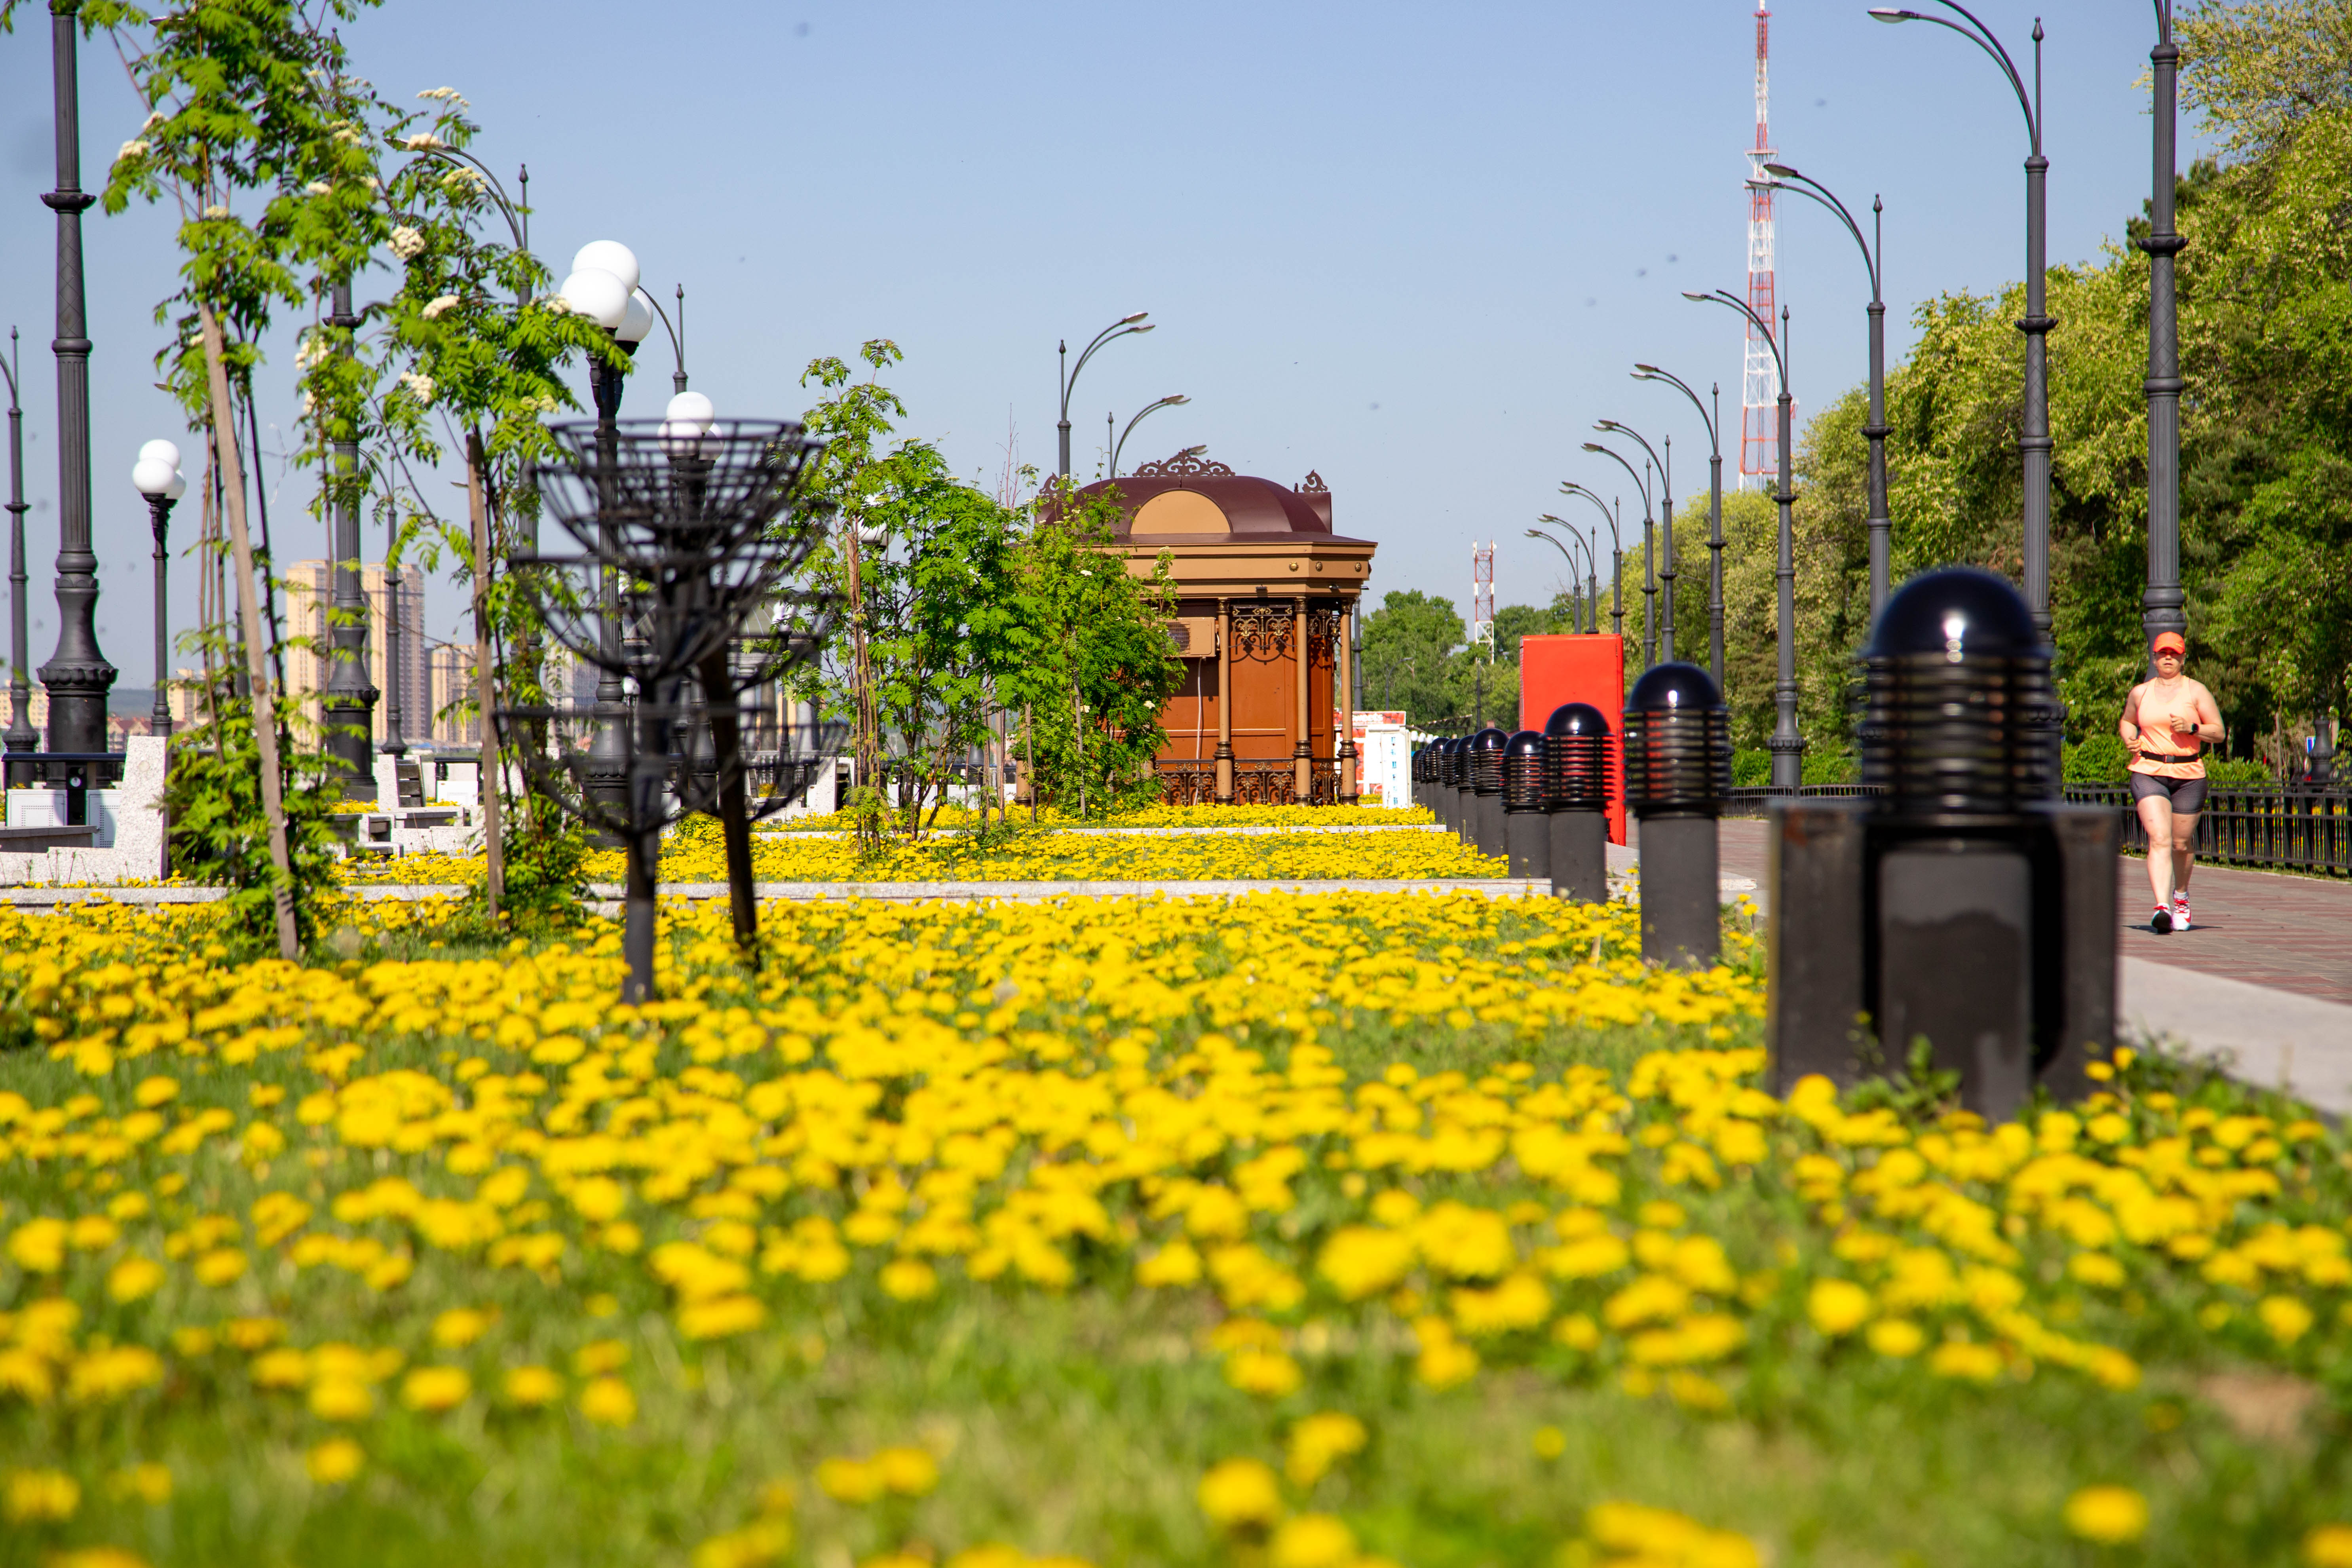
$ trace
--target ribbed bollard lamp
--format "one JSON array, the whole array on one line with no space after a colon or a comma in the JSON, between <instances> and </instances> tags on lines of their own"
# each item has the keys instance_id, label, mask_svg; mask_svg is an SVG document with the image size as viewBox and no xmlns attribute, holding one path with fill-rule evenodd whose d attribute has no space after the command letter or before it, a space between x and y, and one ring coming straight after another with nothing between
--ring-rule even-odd
<instances>
[{"instance_id":1,"label":"ribbed bollard lamp","mask_svg":"<svg viewBox=\"0 0 2352 1568\"><path fill-rule=\"evenodd\" d=\"M1505 816L1505 843L1512 879L1549 879L1549 863L1544 737L1534 731L1521 731L1509 736L1503 755L1503 808Z\"/></svg>"},{"instance_id":2,"label":"ribbed bollard lamp","mask_svg":"<svg viewBox=\"0 0 2352 1568\"><path fill-rule=\"evenodd\" d=\"M1554 896L1581 902L1604 903L1608 896L1606 854L1610 780L1607 763L1608 723L1602 712L1586 703L1571 702L1558 707L1548 721L1544 733L1549 872Z\"/></svg>"},{"instance_id":3,"label":"ribbed bollard lamp","mask_svg":"<svg viewBox=\"0 0 2352 1568\"><path fill-rule=\"evenodd\" d=\"M1510 737L1498 728L1489 727L1474 734L1468 749L1472 814L1470 817L1471 840L1483 855L1500 857L1507 853L1503 794L1504 756Z\"/></svg>"},{"instance_id":4,"label":"ribbed bollard lamp","mask_svg":"<svg viewBox=\"0 0 2352 1568\"><path fill-rule=\"evenodd\" d=\"M1653 666L1635 685L1622 714L1627 804L1640 821L1639 866L1643 945L1644 960L1685 968L1710 968L1718 958L1720 924L1717 821L1728 779L1728 714L1713 679L1698 666L1677 662Z\"/></svg>"},{"instance_id":5,"label":"ribbed bollard lamp","mask_svg":"<svg viewBox=\"0 0 2352 1568\"><path fill-rule=\"evenodd\" d=\"M2022 597L2003 578L1972 568L1944 568L1915 578L1886 600L1864 653L1864 703L1858 732L1867 802L1776 801L1768 838L1771 942L1768 1035L1778 1085L1818 1071L1842 1082L1909 1068L1914 1041L1927 1040L1936 1068L1958 1074L1961 1104L1995 1121L2014 1117L2040 1079L2064 1095L2082 1091L2082 1064L2113 1040L2116 824L2110 809L2058 804L2045 731L2056 709L2047 651Z\"/></svg>"}]
</instances>

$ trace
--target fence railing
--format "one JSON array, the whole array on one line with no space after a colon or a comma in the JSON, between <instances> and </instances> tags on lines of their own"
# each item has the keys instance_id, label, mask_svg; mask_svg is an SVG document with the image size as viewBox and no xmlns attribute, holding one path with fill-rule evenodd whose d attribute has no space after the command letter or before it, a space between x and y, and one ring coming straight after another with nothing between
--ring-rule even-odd
<instances>
[{"instance_id":1,"label":"fence railing","mask_svg":"<svg viewBox=\"0 0 2352 1568\"><path fill-rule=\"evenodd\" d=\"M1876 787L1858 784L1832 784L1828 785L1804 785L1795 790L1780 789L1769 786L1735 786L1726 792L1721 816L1727 818L1764 816L1770 802L1776 799L1793 798L1815 799L1867 797L1881 793Z\"/></svg>"},{"instance_id":2,"label":"fence railing","mask_svg":"<svg viewBox=\"0 0 2352 1568\"><path fill-rule=\"evenodd\" d=\"M2216 864L2292 869L2338 876L2352 876L2352 790L2327 786L2229 786L2210 788L2195 825L2193 852L2199 860ZM2145 854L2146 836L2127 785L2065 785L2063 797L2073 803L2113 806L2121 816L2124 848Z\"/></svg>"},{"instance_id":3,"label":"fence railing","mask_svg":"<svg viewBox=\"0 0 2352 1568\"><path fill-rule=\"evenodd\" d=\"M1305 803L1298 800L1294 761L1284 759L1268 761L1236 761L1233 770L1234 805L1338 804L1340 781L1339 764L1334 761L1318 759L1310 763L1310 792ZM1162 803L1173 806L1215 804L1215 766L1213 762L1154 760L1152 775L1160 784Z\"/></svg>"}]
</instances>

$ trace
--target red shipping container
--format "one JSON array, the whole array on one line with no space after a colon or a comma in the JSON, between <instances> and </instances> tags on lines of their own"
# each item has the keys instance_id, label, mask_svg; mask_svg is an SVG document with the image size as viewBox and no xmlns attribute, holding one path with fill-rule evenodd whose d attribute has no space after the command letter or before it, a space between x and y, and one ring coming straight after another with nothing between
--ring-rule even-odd
<instances>
[{"instance_id":1,"label":"red shipping container","mask_svg":"<svg viewBox=\"0 0 2352 1568\"><path fill-rule=\"evenodd\" d=\"M1558 706L1573 701L1584 702L1601 711L1608 722L1609 838L1621 847L1627 842L1621 726L1625 694L1622 637L1615 635L1527 635L1520 640L1520 728L1540 732Z\"/></svg>"}]
</instances>

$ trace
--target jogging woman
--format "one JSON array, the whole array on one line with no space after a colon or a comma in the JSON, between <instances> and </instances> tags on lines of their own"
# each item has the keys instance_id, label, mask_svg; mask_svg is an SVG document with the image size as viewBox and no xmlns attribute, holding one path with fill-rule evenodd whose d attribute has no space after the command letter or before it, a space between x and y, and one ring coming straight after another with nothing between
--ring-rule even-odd
<instances>
[{"instance_id":1,"label":"jogging woman","mask_svg":"<svg viewBox=\"0 0 2352 1568\"><path fill-rule=\"evenodd\" d=\"M2207 789L2203 745L2223 742L2226 733L2214 700L2203 684L2184 676L2185 641L2178 633L2159 633L2151 644L2156 677L2131 689L2117 731L2134 754L2128 771L2137 813L2147 832L2148 876L2156 902L2150 928L2159 933L2189 930L2192 924L2188 893L2196 816L2203 805Z\"/></svg>"}]
</instances>

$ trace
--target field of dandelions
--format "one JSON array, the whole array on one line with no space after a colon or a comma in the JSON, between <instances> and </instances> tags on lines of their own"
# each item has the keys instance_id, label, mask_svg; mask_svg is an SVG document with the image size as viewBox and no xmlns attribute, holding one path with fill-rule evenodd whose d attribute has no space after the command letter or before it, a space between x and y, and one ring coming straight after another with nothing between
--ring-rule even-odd
<instances>
[{"instance_id":1,"label":"field of dandelions","mask_svg":"<svg viewBox=\"0 0 2352 1568\"><path fill-rule=\"evenodd\" d=\"M2118 1051L2090 1100L1989 1128L1916 1087L1763 1090L1761 954L1743 919L1727 921L1723 965L1692 976L1643 967L1633 911L1466 892L898 905L850 900L767 908L756 969L709 906L665 911L659 1002L622 1007L614 925L491 947L453 939L442 904L351 904L313 963L233 962L203 907L0 914L0 1565L325 1564L1266 1565L2237 1564L2352 1565L2352 1266L2346 1138L2297 1108L2155 1056Z\"/></svg>"}]
</instances>

